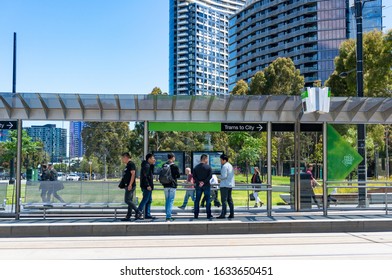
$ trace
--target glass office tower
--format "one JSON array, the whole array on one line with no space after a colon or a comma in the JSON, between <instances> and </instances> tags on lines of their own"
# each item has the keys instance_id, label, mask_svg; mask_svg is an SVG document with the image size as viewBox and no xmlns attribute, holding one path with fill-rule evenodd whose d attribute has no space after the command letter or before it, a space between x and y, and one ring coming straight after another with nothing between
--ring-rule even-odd
<instances>
[{"instance_id":1,"label":"glass office tower","mask_svg":"<svg viewBox=\"0 0 392 280\"><path fill-rule=\"evenodd\" d=\"M73 158L77 157L78 158L83 157L84 153L84 148L82 136L82 132L84 127L85 127L85 123L81 122L71 121L70 124L70 136L69 157Z\"/></svg>"},{"instance_id":2,"label":"glass office tower","mask_svg":"<svg viewBox=\"0 0 392 280\"><path fill-rule=\"evenodd\" d=\"M246 0L170 0L170 51L169 58L170 62L169 71L169 94L174 95L209 95L228 94L228 38L229 16L233 14L245 4Z\"/></svg>"},{"instance_id":3,"label":"glass office tower","mask_svg":"<svg viewBox=\"0 0 392 280\"><path fill-rule=\"evenodd\" d=\"M363 32L369 32L375 29L378 30L382 30L383 25L382 16L382 0L372 0L364 3L363 8ZM355 13L354 4L355 0L349 0L348 6L349 12L349 35L348 37L356 39L356 28Z\"/></svg>"},{"instance_id":4,"label":"glass office tower","mask_svg":"<svg viewBox=\"0 0 392 280\"><path fill-rule=\"evenodd\" d=\"M342 42L349 38L349 28L351 11L349 0L251 0L245 7L230 18L229 39L229 89L232 90L238 80L242 79L249 82L255 73L265 68L278 57L290 57L305 78L306 85L310 86L319 79L323 84L334 70L334 59L338 54L339 48ZM372 22L381 22L381 13L368 20L365 15L375 14L364 12L364 23L373 26ZM381 28L381 24L376 26Z\"/></svg>"}]
</instances>

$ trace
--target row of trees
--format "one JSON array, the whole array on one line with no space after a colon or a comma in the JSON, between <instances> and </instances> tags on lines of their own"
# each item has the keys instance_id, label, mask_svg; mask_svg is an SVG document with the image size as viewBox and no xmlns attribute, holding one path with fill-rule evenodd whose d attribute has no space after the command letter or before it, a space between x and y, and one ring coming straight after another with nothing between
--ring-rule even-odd
<instances>
[{"instance_id":1,"label":"row of trees","mask_svg":"<svg viewBox=\"0 0 392 280\"><path fill-rule=\"evenodd\" d=\"M43 143L33 140L27 133L24 129L22 132L22 164L26 169L32 167L37 166L41 163L50 158L50 156L43 149ZM0 142L0 166L6 169L11 169L10 162L16 157L17 143L17 130L13 130L9 132L9 137L8 141L4 142Z\"/></svg>"}]
</instances>

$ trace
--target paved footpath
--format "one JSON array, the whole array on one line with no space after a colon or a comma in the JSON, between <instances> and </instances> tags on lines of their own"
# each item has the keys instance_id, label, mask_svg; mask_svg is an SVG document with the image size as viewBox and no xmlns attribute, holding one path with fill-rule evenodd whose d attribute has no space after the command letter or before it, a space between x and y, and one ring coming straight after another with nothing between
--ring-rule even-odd
<instances>
[{"instance_id":1,"label":"paved footpath","mask_svg":"<svg viewBox=\"0 0 392 280\"><path fill-rule=\"evenodd\" d=\"M374 260L378 259L387 260L392 260L392 232L374 232L372 233L320 233L298 234L226 235L160 236L138 237L75 237L53 238L14 238L0 239L0 260L7 260L107 260L130 260L135 259L139 260L202 259L210 258L227 259L253 259L276 260Z\"/></svg>"}]
</instances>

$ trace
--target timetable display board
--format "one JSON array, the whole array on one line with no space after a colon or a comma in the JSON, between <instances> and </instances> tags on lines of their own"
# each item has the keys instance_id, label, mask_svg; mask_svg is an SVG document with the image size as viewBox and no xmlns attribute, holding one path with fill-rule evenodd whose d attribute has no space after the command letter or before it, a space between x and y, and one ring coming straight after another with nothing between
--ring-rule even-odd
<instances>
[{"instance_id":1,"label":"timetable display board","mask_svg":"<svg viewBox=\"0 0 392 280\"><path fill-rule=\"evenodd\" d=\"M208 162L212 169L214 175L215 174L220 174L221 170L221 167L220 156L225 152L221 151L198 151L196 152L192 152L192 168L193 168L200 163L200 159L202 154L206 154L208 157Z\"/></svg>"},{"instance_id":2,"label":"timetable display board","mask_svg":"<svg viewBox=\"0 0 392 280\"><path fill-rule=\"evenodd\" d=\"M164 163L168 162L168 154L172 152L175 156L175 161L174 163L179 167L180 173L181 174L185 174L185 153L181 151L156 151L158 152L153 152L156 162L154 166L154 175L158 175Z\"/></svg>"}]
</instances>

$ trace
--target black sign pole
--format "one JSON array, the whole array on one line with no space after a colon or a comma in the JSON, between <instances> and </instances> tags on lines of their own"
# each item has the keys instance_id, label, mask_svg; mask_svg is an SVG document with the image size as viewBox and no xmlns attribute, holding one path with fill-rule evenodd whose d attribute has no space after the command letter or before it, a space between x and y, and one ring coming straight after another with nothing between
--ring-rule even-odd
<instances>
[{"instance_id":1,"label":"black sign pole","mask_svg":"<svg viewBox=\"0 0 392 280\"><path fill-rule=\"evenodd\" d=\"M22 156L22 120L18 118L17 123L17 157L16 164L17 162L16 171L16 192L15 215L15 219L18 220L20 219L20 209L21 187L21 178ZM16 38L16 33L14 33L14 41L13 64L13 93L16 93L16 45L17 47Z\"/></svg>"}]
</instances>

